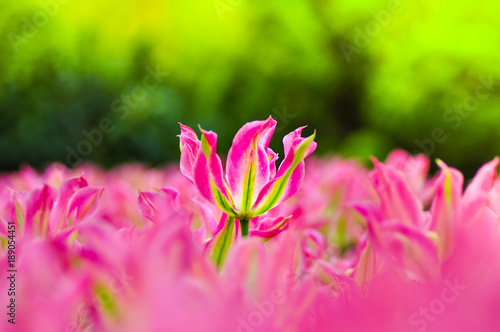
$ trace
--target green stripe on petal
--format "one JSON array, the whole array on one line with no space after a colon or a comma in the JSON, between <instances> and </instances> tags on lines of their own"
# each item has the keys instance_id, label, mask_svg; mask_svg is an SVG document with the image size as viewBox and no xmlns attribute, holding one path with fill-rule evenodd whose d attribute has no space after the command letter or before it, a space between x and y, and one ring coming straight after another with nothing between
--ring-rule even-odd
<instances>
[{"instance_id":1,"label":"green stripe on petal","mask_svg":"<svg viewBox=\"0 0 500 332\"><path fill-rule=\"evenodd\" d=\"M208 161L210 154L210 147L208 143L205 135L201 135L201 139L202 149L204 154Z\"/></svg>"},{"instance_id":2,"label":"green stripe on petal","mask_svg":"<svg viewBox=\"0 0 500 332\"><path fill-rule=\"evenodd\" d=\"M313 142L316 134L315 130L314 133L303 141L294 153L294 157L292 165L281 178L277 179L266 201L257 210L252 213L252 216L257 216L263 214L269 210L274 207L281 197L283 193L289 179L292 174L303 159L305 154L307 150Z\"/></svg>"},{"instance_id":3,"label":"green stripe on petal","mask_svg":"<svg viewBox=\"0 0 500 332\"><path fill-rule=\"evenodd\" d=\"M446 176L444 184L444 190L446 201L447 206L450 207L452 203L451 184L451 174L448 172L446 172Z\"/></svg>"},{"instance_id":4,"label":"green stripe on petal","mask_svg":"<svg viewBox=\"0 0 500 332\"><path fill-rule=\"evenodd\" d=\"M19 227L19 232L22 232L24 227L25 222L21 208L20 204L16 201L18 200L16 198L15 204L15 208L17 220Z\"/></svg>"},{"instance_id":5,"label":"green stripe on petal","mask_svg":"<svg viewBox=\"0 0 500 332\"><path fill-rule=\"evenodd\" d=\"M217 234L215 239L215 243L212 250L211 255L212 260L219 269L221 269L233 240L234 236L234 231L235 217L228 217L226 224L219 234Z\"/></svg>"},{"instance_id":6,"label":"green stripe on petal","mask_svg":"<svg viewBox=\"0 0 500 332\"><path fill-rule=\"evenodd\" d=\"M255 153L252 153L252 159L249 163L249 168L245 180L242 201L242 215L248 214L251 209L253 193L255 180Z\"/></svg>"},{"instance_id":7,"label":"green stripe on petal","mask_svg":"<svg viewBox=\"0 0 500 332\"><path fill-rule=\"evenodd\" d=\"M232 205L224 196L218 189L213 181L211 181L211 188L214 195L213 195L218 207L226 213L231 216L235 216L236 214L235 210L232 207Z\"/></svg>"}]
</instances>

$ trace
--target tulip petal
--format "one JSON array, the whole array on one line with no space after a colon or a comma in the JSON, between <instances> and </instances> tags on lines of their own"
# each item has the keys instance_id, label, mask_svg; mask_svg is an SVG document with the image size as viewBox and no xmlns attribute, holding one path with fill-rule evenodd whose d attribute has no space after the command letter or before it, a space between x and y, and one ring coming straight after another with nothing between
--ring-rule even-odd
<instances>
[{"instance_id":1,"label":"tulip petal","mask_svg":"<svg viewBox=\"0 0 500 332\"><path fill-rule=\"evenodd\" d=\"M88 215L89 215L95 210L97 202L104 188L89 187L85 187L78 190L71 198L68 203L68 218L69 224L74 223L76 224Z\"/></svg>"},{"instance_id":2,"label":"tulip petal","mask_svg":"<svg viewBox=\"0 0 500 332\"><path fill-rule=\"evenodd\" d=\"M201 146L201 143L198 139L196 134L190 127L183 125L179 123L181 130L181 134L179 135L180 141L180 148L181 152L180 161L180 170L186 177L190 182L194 183L194 169L195 161Z\"/></svg>"},{"instance_id":3,"label":"tulip petal","mask_svg":"<svg viewBox=\"0 0 500 332\"><path fill-rule=\"evenodd\" d=\"M268 218L263 218L258 221L258 226L248 232L250 236L258 236L264 238L272 238L288 228L290 216L286 217Z\"/></svg>"},{"instance_id":4,"label":"tulip petal","mask_svg":"<svg viewBox=\"0 0 500 332\"><path fill-rule=\"evenodd\" d=\"M223 215L219 228L219 230L212 240L210 254L212 260L218 268L222 268L224 262L230 247L235 237L236 231L235 222L235 218Z\"/></svg>"},{"instance_id":5,"label":"tulip petal","mask_svg":"<svg viewBox=\"0 0 500 332\"><path fill-rule=\"evenodd\" d=\"M379 224L376 222L369 222L368 225L370 240L374 245L375 249L390 262L394 263L419 281L429 281L436 280L440 275L439 266L438 251L431 239L418 230L399 222Z\"/></svg>"},{"instance_id":6,"label":"tulip petal","mask_svg":"<svg viewBox=\"0 0 500 332\"><path fill-rule=\"evenodd\" d=\"M67 226L67 215L68 203L71 198L75 192L79 189L87 186L87 181L82 177L74 178L64 181L59 189L59 193L55 203L54 204L49 216L49 230L56 232L62 228L62 227Z\"/></svg>"},{"instance_id":7,"label":"tulip petal","mask_svg":"<svg viewBox=\"0 0 500 332\"><path fill-rule=\"evenodd\" d=\"M375 253L371 244L365 238L360 245L359 250L358 258L355 269L353 273L353 278L361 289L363 293L366 293L370 283L373 278L379 271L381 267L381 260L379 256Z\"/></svg>"},{"instance_id":8,"label":"tulip petal","mask_svg":"<svg viewBox=\"0 0 500 332\"><path fill-rule=\"evenodd\" d=\"M226 178L236 207L242 215L248 215L257 196L260 191L270 180L270 161L268 147L272 135L276 126L276 121L269 117L267 120L250 122L245 124L236 134L228 154L226 169Z\"/></svg>"},{"instance_id":9,"label":"tulip petal","mask_svg":"<svg viewBox=\"0 0 500 332\"><path fill-rule=\"evenodd\" d=\"M57 191L53 188L45 184L42 188L33 190L29 192L26 198L26 217L25 234L40 235L45 235L47 230L49 214L53 204L57 196Z\"/></svg>"},{"instance_id":10,"label":"tulip petal","mask_svg":"<svg viewBox=\"0 0 500 332\"><path fill-rule=\"evenodd\" d=\"M205 204L199 200L193 199L193 201L199 209L202 217L204 221L205 227L208 232L210 235L214 235L217 229L217 220L214 215L212 210Z\"/></svg>"},{"instance_id":11,"label":"tulip petal","mask_svg":"<svg viewBox=\"0 0 500 332\"><path fill-rule=\"evenodd\" d=\"M315 136L315 132L310 136L304 138L300 136L301 132L304 127L300 127L293 132L285 136L283 140L285 151L285 157L280 166L274 179L267 184L261 191L253 207L253 215L260 215L266 212L278 204L293 196L300 188L303 181L305 170L305 165L303 160L315 150L317 145L314 141Z\"/></svg>"},{"instance_id":12,"label":"tulip petal","mask_svg":"<svg viewBox=\"0 0 500 332\"><path fill-rule=\"evenodd\" d=\"M430 210L432 215L431 226L431 230L435 231L439 236L438 245L441 260L448 257L453 247L454 237L454 231L453 224L461 218L460 213L460 209L462 197L463 175L457 170L449 167L443 162L438 159L438 166L442 169L436 181L436 196L432 202Z\"/></svg>"},{"instance_id":13,"label":"tulip petal","mask_svg":"<svg viewBox=\"0 0 500 332\"><path fill-rule=\"evenodd\" d=\"M466 221L471 222L477 218L480 213L482 208L487 204L496 176L496 172L499 162L499 158L497 157L480 168L476 175L466 189L463 196L462 203L462 216Z\"/></svg>"},{"instance_id":14,"label":"tulip petal","mask_svg":"<svg viewBox=\"0 0 500 332\"><path fill-rule=\"evenodd\" d=\"M275 153L272 149L268 148L267 151L267 153L269 161L269 167L270 171L269 178L272 179L275 177L276 173L276 162L279 157L277 153Z\"/></svg>"},{"instance_id":15,"label":"tulip petal","mask_svg":"<svg viewBox=\"0 0 500 332\"><path fill-rule=\"evenodd\" d=\"M233 216L236 214L233 202L231 195L224 182L222 166L220 158L216 153L217 135L211 131L206 131L200 128L202 132L201 144L202 148L198 153L195 164L194 175L194 181L197 188L201 195L210 202L216 205L227 214Z\"/></svg>"},{"instance_id":16,"label":"tulip petal","mask_svg":"<svg viewBox=\"0 0 500 332\"><path fill-rule=\"evenodd\" d=\"M423 219L422 213L423 209L419 200L401 173L397 171L394 167L380 163L376 158L371 158L375 167L374 171L370 174L370 179L374 188L379 196L382 214L382 218L389 220L398 220L408 225L421 226Z\"/></svg>"}]
</instances>

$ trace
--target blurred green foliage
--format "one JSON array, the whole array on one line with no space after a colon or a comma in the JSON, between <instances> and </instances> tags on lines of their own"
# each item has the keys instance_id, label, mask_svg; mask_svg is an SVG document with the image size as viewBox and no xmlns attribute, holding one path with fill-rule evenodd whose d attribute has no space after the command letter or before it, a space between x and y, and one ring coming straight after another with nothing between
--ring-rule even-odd
<instances>
[{"instance_id":1,"label":"blurred green foliage","mask_svg":"<svg viewBox=\"0 0 500 332\"><path fill-rule=\"evenodd\" d=\"M23 162L39 167L56 160L71 163L77 159L68 155L71 150L83 159L110 165L124 161L141 160L154 165L178 158L178 121L216 131L219 135L219 151L226 152L236 131L244 122L273 115L280 123L277 136L282 136L300 125L309 124L308 132L317 129L318 153L338 152L365 160L370 153L382 158L393 147L424 151L434 158L440 158L470 174L481 164L500 152L500 4L496 1L448 1L278 0L257 3L243 0L172 1L150 0L86 0L3 0L0 6L0 169L17 169ZM152 70L166 74L153 88L146 88L144 82ZM95 144L84 134L100 131L103 137L94 136ZM102 119L110 119L106 132L99 130ZM280 152L280 138L274 137L272 145Z\"/></svg>"}]
</instances>

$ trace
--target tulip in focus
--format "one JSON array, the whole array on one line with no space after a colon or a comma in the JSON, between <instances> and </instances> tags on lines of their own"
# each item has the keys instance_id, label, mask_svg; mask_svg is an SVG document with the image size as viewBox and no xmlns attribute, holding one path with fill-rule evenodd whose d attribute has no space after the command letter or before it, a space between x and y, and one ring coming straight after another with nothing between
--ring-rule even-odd
<instances>
[{"instance_id":1,"label":"tulip in focus","mask_svg":"<svg viewBox=\"0 0 500 332\"><path fill-rule=\"evenodd\" d=\"M180 145L181 151L180 170L196 186L200 194L206 199L217 206L231 218L237 218L240 222L243 236L248 235L249 220L263 214L292 196L299 190L303 181L305 172L304 159L316 150L316 145L314 141L315 133L308 137L301 137L303 126L285 136L283 141L285 157L278 169L275 167L278 156L269 146L270 141L276 127L276 121L270 116L267 120L248 122L236 134L227 156L226 169L224 174L221 160L216 151L217 136L214 132L201 129L201 141L191 128L181 124Z\"/></svg>"}]
</instances>

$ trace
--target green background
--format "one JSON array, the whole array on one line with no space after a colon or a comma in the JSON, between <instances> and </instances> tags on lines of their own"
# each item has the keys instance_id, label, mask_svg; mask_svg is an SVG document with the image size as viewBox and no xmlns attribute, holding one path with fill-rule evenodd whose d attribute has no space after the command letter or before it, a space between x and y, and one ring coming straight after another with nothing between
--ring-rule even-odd
<instances>
[{"instance_id":1,"label":"green background","mask_svg":"<svg viewBox=\"0 0 500 332\"><path fill-rule=\"evenodd\" d=\"M244 122L273 116L280 124L271 145L281 153L281 137L298 126L307 125L306 135L317 129L318 154L337 153L366 160L370 154L383 158L394 147L426 152L432 158L440 158L470 175L483 163L500 153L500 4L496 1L450 1L276 0L257 2L241 0L174 1L88 0L2 0L0 7L0 169L13 170L26 163L40 168L55 160L75 165L76 157L67 155L71 149L83 160L111 166L117 163L139 160L155 166L178 158L178 122L216 131L219 135L219 151L223 153L229 148L233 135ZM144 80L148 75L148 67L168 73L155 88L144 90ZM92 144L84 133L99 131ZM97 129L104 118L108 130Z\"/></svg>"}]
</instances>

